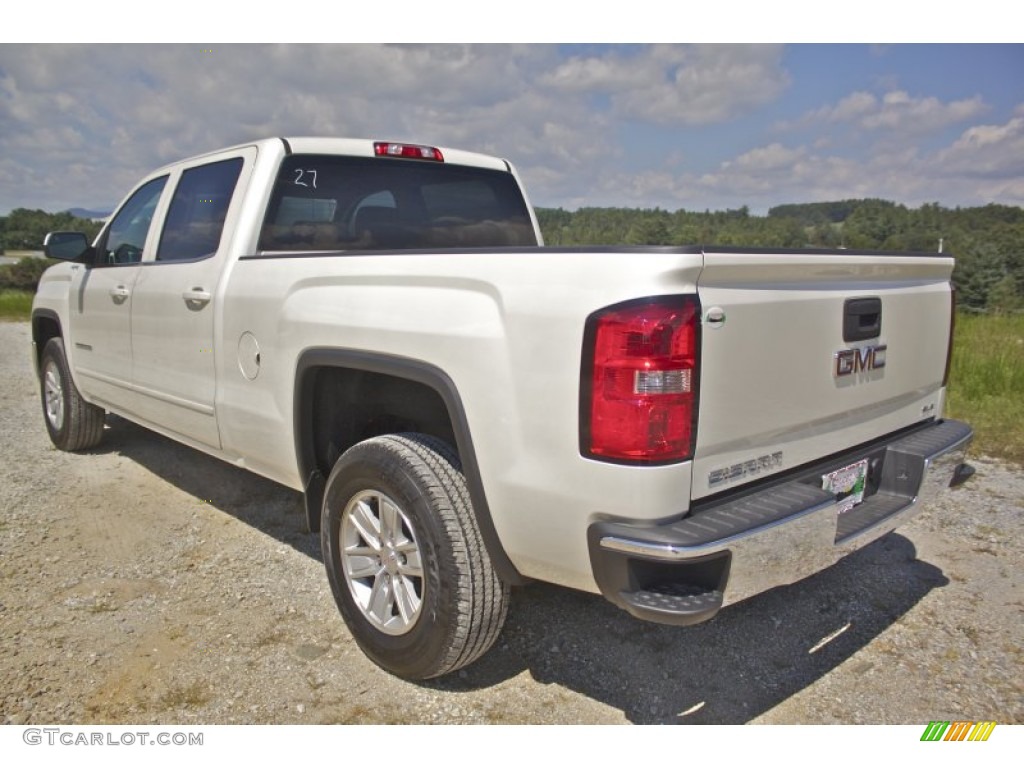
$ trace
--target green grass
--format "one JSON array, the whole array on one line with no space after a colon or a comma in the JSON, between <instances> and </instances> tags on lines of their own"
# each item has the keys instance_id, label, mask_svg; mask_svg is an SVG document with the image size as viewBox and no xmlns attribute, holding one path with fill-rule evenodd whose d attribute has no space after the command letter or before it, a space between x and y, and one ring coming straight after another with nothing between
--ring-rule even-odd
<instances>
[{"instance_id":1,"label":"green grass","mask_svg":"<svg viewBox=\"0 0 1024 768\"><path fill-rule=\"evenodd\" d=\"M0 320L19 321L29 321L33 294L25 291L7 290L0 290Z\"/></svg>"},{"instance_id":2,"label":"green grass","mask_svg":"<svg viewBox=\"0 0 1024 768\"><path fill-rule=\"evenodd\" d=\"M976 435L972 452L1009 459L1024 466L1024 315L1004 316L978 316L961 314L957 317L955 343L946 411L949 416L966 421L974 427Z\"/></svg>"}]
</instances>

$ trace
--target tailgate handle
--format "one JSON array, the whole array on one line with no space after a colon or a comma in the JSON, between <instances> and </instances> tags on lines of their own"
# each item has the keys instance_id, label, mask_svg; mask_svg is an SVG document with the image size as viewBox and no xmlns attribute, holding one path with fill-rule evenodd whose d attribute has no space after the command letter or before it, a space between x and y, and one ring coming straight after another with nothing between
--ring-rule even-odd
<instances>
[{"instance_id":1,"label":"tailgate handle","mask_svg":"<svg viewBox=\"0 0 1024 768\"><path fill-rule=\"evenodd\" d=\"M847 299L844 304L843 329L843 338L845 342L854 342L879 337L881 332L882 308L880 297Z\"/></svg>"}]
</instances>

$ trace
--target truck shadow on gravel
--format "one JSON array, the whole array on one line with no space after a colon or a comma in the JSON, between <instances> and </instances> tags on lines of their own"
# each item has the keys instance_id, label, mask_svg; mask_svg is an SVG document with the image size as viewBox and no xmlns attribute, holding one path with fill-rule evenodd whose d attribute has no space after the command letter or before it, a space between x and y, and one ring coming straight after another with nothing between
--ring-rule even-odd
<instances>
[{"instance_id":1,"label":"truck shadow on gravel","mask_svg":"<svg viewBox=\"0 0 1024 768\"><path fill-rule=\"evenodd\" d=\"M646 724L739 724L751 721L830 673L867 645L896 664L901 662L897 640L881 636L933 589L949 584L941 570L917 559L912 541L894 532L799 584L782 587L727 608L709 623L687 628L662 626L638 621L597 596L539 583L514 590L506 627L491 652L466 670L426 685L440 692L463 693L480 692L527 672L537 683L558 685L623 712L628 721ZM301 496L294 491L159 436L129 422L109 416L110 428L98 453L117 453L139 464L171 484L315 560L322 561L318 536L306 533ZM854 661L850 670L866 689L886 686L886 670L874 661ZM808 712L803 722L844 722L843 689L838 689L829 710ZM491 723L523 722L522 716L510 712L506 719L498 706L490 711Z\"/></svg>"},{"instance_id":2,"label":"truck shadow on gravel","mask_svg":"<svg viewBox=\"0 0 1024 768\"><path fill-rule=\"evenodd\" d=\"M560 685L622 711L630 722L650 724L741 724L751 721L826 676L868 644L899 665L899 647L882 635L932 590L949 583L939 568L918 560L911 540L892 533L804 582L776 589L724 609L711 622L691 627L670 627L641 622L594 595L543 585L534 585L515 591L510 616L496 650L468 670L465 678L441 685L448 688L488 686L526 667L538 682ZM873 661L856 661L852 667L860 690L886 686L886 671ZM838 689L829 711L808 711L804 723L848 722L849 710L842 701L843 689Z\"/></svg>"},{"instance_id":3,"label":"truck shadow on gravel","mask_svg":"<svg viewBox=\"0 0 1024 768\"><path fill-rule=\"evenodd\" d=\"M178 443L124 419L108 414L103 442L90 453L116 453L144 467L158 477L203 502L230 515L314 559L321 561L319 538L307 532L301 494L286 487L248 471L210 457L199 451Z\"/></svg>"}]
</instances>

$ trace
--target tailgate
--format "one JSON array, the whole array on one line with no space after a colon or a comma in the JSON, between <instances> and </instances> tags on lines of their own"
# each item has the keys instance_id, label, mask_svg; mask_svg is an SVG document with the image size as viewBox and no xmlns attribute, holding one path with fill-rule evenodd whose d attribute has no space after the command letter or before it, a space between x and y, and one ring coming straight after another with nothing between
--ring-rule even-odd
<instances>
[{"instance_id":1,"label":"tailgate","mask_svg":"<svg viewBox=\"0 0 1024 768\"><path fill-rule=\"evenodd\" d=\"M691 496L698 499L837 453L908 426L941 415L950 326L952 258L944 255L825 253L762 254L709 249L697 287L703 310L698 428Z\"/></svg>"}]
</instances>

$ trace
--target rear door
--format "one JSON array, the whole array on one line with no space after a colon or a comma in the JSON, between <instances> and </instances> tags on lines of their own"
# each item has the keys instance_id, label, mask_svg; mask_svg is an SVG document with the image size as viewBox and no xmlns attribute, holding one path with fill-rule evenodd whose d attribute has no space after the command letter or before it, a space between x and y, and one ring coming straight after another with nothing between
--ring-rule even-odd
<instances>
[{"instance_id":1,"label":"rear door","mask_svg":"<svg viewBox=\"0 0 1024 768\"><path fill-rule=\"evenodd\" d=\"M696 499L833 454L942 414L943 383L950 328L952 258L940 254L923 256L835 253L763 254L708 250L698 286L703 314L698 433L692 492Z\"/></svg>"},{"instance_id":2,"label":"rear door","mask_svg":"<svg viewBox=\"0 0 1024 768\"><path fill-rule=\"evenodd\" d=\"M170 182L173 190L152 260L143 265L134 290L132 312L133 384L139 395L139 416L153 423L214 448L220 446L215 407L217 369L215 344L220 300L218 293L228 261L227 244L239 213L241 195L255 159L255 147L205 157L178 168Z\"/></svg>"}]
</instances>

